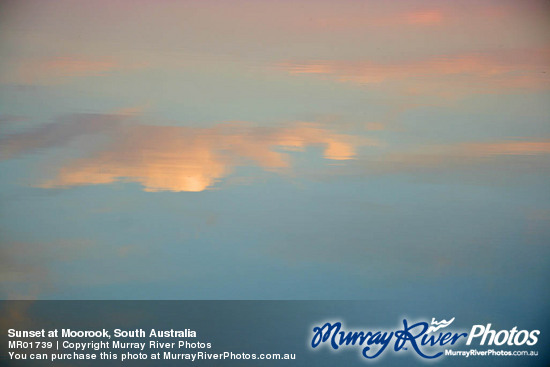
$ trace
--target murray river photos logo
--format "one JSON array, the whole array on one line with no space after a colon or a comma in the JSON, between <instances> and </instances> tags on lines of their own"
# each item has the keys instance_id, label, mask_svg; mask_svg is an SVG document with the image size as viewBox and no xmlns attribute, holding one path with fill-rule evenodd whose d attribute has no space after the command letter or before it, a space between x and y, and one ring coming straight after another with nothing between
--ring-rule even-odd
<instances>
[{"instance_id":1,"label":"murray river photos logo","mask_svg":"<svg viewBox=\"0 0 550 367\"><path fill-rule=\"evenodd\" d=\"M369 359L375 359L387 351L402 352L411 352L425 359L435 359L445 355L470 357L468 356L497 355L537 355L527 351L520 351L524 354L515 354L511 351L496 351L492 350L480 351L474 349L454 351L455 347L463 344L472 348L479 346L491 347L496 346L534 346L538 343L539 330L520 330L515 326L509 330L495 330L490 323L483 325L473 325L469 332L452 330L451 324L456 320L454 319L437 321L433 317L431 323L423 321L412 323L403 318L402 326L395 330L371 330L347 331L341 322L326 322L320 326L313 327L313 334L310 345L314 349L326 344L335 351L344 348L355 348L359 349L363 357ZM491 354L499 352L503 354Z\"/></svg>"}]
</instances>

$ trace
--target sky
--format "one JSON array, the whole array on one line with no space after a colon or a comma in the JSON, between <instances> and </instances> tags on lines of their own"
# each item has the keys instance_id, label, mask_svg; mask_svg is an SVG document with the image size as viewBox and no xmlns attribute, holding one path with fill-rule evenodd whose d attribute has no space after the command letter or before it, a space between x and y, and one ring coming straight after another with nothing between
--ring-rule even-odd
<instances>
[{"instance_id":1,"label":"sky","mask_svg":"<svg viewBox=\"0 0 550 367\"><path fill-rule=\"evenodd\" d=\"M9 299L417 299L427 296L435 301L482 305L509 304L508 311L528 307L535 316L546 312L549 299L550 180L550 5L544 1L264 1L22 1L2 1L0 8L0 298Z\"/></svg>"}]
</instances>

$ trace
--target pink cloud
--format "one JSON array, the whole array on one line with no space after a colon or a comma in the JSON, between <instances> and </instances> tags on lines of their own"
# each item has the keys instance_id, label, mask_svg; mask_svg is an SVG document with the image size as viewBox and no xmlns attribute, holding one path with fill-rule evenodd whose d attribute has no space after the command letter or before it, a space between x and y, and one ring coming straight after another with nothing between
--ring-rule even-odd
<instances>
[{"instance_id":1,"label":"pink cloud","mask_svg":"<svg viewBox=\"0 0 550 367\"><path fill-rule=\"evenodd\" d=\"M446 88L449 92L468 93L473 92L496 93L517 90L545 90L550 88L550 71L548 67L550 59L550 50L520 50L507 52L487 53L474 53L425 58L426 59L385 63L370 61L330 61L286 62L278 64L279 68L293 75L309 74L332 79L340 82L364 85L380 85L385 84L407 93L418 94L430 94L444 92Z\"/></svg>"},{"instance_id":2,"label":"pink cloud","mask_svg":"<svg viewBox=\"0 0 550 367\"><path fill-rule=\"evenodd\" d=\"M443 12L436 10L427 10L429 11L411 12L406 15L406 19L409 24L418 25L433 25L442 23L444 19Z\"/></svg>"}]
</instances>

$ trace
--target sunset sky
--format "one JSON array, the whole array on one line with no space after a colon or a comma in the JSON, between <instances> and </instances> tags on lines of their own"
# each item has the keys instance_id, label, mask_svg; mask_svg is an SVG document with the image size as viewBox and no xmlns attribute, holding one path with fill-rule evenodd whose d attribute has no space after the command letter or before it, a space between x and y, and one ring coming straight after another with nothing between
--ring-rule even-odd
<instances>
[{"instance_id":1,"label":"sunset sky","mask_svg":"<svg viewBox=\"0 0 550 367\"><path fill-rule=\"evenodd\" d=\"M546 1L301 1L111 1L20 1L0 2L0 296L4 299L402 299L425 295L444 300L471 298L480 305L493 302L517 308L532 304L534 314L547 312L550 245L550 4Z\"/></svg>"}]
</instances>

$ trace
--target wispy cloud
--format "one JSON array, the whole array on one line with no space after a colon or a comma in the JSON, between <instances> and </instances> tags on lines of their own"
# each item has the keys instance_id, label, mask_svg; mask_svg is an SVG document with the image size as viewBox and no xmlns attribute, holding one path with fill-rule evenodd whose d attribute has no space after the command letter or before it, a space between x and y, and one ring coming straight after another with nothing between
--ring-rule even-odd
<instances>
[{"instance_id":1,"label":"wispy cloud","mask_svg":"<svg viewBox=\"0 0 550 367\"><path fill-rule=\"evenodd\" d=\"M7 134L0 138L0 159L7 159L27 153L31 153L45 149L65 145L77 138L84 135L95 134L112 129L116 128L122 124L125 120L119 115L115 115L79 114L81 115L61 118L58 122L46 124L22 133L12 134Z\"/></svg>"},{"instance_id":2,"label":"wispy cloud","mask_svg":"<svg viewBox=\"0 0 550 367\"><path fill-rule=\"evenodd\" d=\"M13 83L27 85L55 85L68 82L75 78L94 77L106 77L115 72L129 72L142 69L148 66L148 62L134 61L128 60L128 57L123 61L111 57L93 56L63 55L62 56L35 58L23 58L9 62L3 67L3 72L0 81L4 83Z\"/></svg>"},{"instance_id":3,"label":"wispy cloud","mask_svg":"<svg viewBox=\"0 0 550 367\"><path fill-rule=\"evenodd\" d=\"M49 263L67 260L71 260L79 256L82 251L83 245L86 241L60 241L52 243L42 244L24 242L4 242L2 250L2 256L0 256L0 276L1 282L0 293L4 299L37 299L43 294L51 291L55 282ZM33 257L28 255L33 253Z\"/></svg>"},{"instance_id":4,"label":"wispy cloud","mask_svg":"<svg viewBox=\"0 0 550 367\"><path fill-rule=\"evenodd\" d=\"M466 142L450 144L426 145L400 151L394 150L386 154L370 159L366 158L359 160L351 167L347 168L358 174L382 174L405 173L430 177L430 173L443 172L450 173L454 172L459 175L449 175L453 178L472 179L469 175L464 176L464 170L475 172L475 177L482 178L486 175L496 175L500 177L515 175L519 172L528 173L547 171L550 163L550 139L524 139L495 141L489 142Z\"/></svg>"},{"instance_id":5,"label":"wispy cloud","mask_svg":"<svg viewBox=\"0 0 550 367\"><path fill-rule=\"evenodd\" d=\"M374 154L362 155L348 165L339 167L328 176L319 171L303 172L317 178L330 180L340 176L372 176L402 174L414 176L415 179L432 181L475 182L498 184L506 184L534 175L547 175L550 170L550 139L539 139L528 137L506 140L461 142L446 144L423 144L413 145L405 149L398 146L392 146L380 154Z\"/></svg>"},{"instance_id":6,"label":"wispy cloud","mask_svg":"<svg viewBox=\"0 0 550 367\"><path fill-rule=\"evenodd\" d=\"M114 277L96 270L105 265L104 255L115 262L122 261L139 262L146 257L150 258L150 253L143 253L141 248L135 245L127 244L120 246L110 246L87 239L75 239L61 239L45 242L15 242L7 241L3 244L2 253L0 257L0 295L3 299L18 300L29 300L40 299L44 294L57 291L60 286L90 286L100 284L112 284L118 281L144 277L142 272L138 271L132 272L128 271L122 272ZM79 272L68 278L62 269L84 259L88 262L96 263L91 272Z\"/></svg>"},{"instance_id":7,"label":"wispy cloud","mask_svg":"<svg viewBox=\"0 0 550 367\"><path fill-rule=\"evenodd\" d=\"M537 156L550 154L550 140L503 140L505 141L487 142L468 142L446 145L441 145L425 146L409 152L395 153L386 156L384 160L395 164L415 166L451 166L457 164L467 164L472 162L485 161L505 156Z\"/></svg>"},{"instance_id":8,"label":"wispy cloud","mask_svg":"<svg viewBox=\"0 0 550 367\"><path fill-rule=\"evenodd\" d=\"M117 62L111 60L84 58L86 57L66 56L52 58L41 60L27 60L22 62L17 69L16 74L18 82L26 84L40 84L61 82L73 77L100 76L121 68Z\"/></svg>"}]
</instances>

